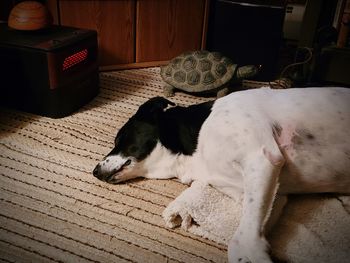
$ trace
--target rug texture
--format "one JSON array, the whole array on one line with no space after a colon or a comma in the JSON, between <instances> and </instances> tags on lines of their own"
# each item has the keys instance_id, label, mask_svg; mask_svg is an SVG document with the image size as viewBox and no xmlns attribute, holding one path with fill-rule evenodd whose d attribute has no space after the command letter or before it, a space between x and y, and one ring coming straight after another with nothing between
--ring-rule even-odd
<instances>
[{"instance_id":1,"label":"rug texture","mask_svg":"<svg viewBox=\"0 0 350 263\"><path fill-rule=\"evenodd\" d=\"M60 119L52 119L7 109L0 109L0 262L226 262L226 247L197 236L181 229L168 229L161 215L166 206L187 187L174 180L140 180L118 185L109 185L94 178L91 173L95 165L111 150L116 132L137 109L139 105L154 96L162 95L163 82L160 78L158 68L128 70L110 73L100 73L100 94L91 102L73 115ZM200 102L205 100L178 92L172 100L181 105L185 105Z\"/></svg>"},{"instance_id":2,"label":"rug texture","mask_svg":"<svg viewBox=\"0 0 350 263\"><path fill-rule=\"evenodd\" d=\"M267 227L267 238L271 246L271 254L275 261L293 263L341 263L348 262L350 257L350 196L318 194L320 195L289 195L288 201L281 214L275 212L281 209L273 209ZM190 232L227 245L239 225L242 212L243 195L237 196L237 200L230 198L204 182L195 181L173 201L167 207L163 213L164 219L169 227L181 227ZM281 202L275 202L274 205L281 205Z\"/></svg>"}]
</instances>

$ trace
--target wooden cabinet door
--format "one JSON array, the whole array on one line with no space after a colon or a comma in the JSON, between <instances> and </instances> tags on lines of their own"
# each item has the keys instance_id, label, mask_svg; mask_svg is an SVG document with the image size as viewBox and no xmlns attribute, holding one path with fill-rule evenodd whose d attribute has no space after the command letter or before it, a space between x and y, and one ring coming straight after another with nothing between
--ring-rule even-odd
<instances>
[{"instance_id":1,"label":"wooden cabinet door","mask_svg":"<svg viewBox=\"0 0 350 263\"><path fill-rule=\"evenodd\" d=\"M98 32L99 52L99 62L101 66L132 63L135 61L135 48L134 44L135 38L135 10L136 0L117 0L119 1L108 0L104 1L92 0L81 1L77 0L60 0L59 2L60 24L63 25L96 30Z\"/></svg>"},{"instance_id":2,"label":"wooden cabinet door","mask_svg":"<svg viewBox=\"0 0 350 263\"><path fill-rule=\"evenodd\" d=\"M136 31L136 62L159 61L168 60L178 55L183 51L199 49L201 48L204 19L205 0L137 0Z\"/></svg>"}]
</instances>

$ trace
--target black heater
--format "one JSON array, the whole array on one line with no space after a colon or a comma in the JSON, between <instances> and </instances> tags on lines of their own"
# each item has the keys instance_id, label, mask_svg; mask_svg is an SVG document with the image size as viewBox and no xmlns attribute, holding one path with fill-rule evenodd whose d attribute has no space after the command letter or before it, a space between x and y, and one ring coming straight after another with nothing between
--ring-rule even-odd
<instances>
[{"instance_id":1,"label":"black heater","mask_svg":"<svg viewBox=\"0 0 350 263\"><path fill-rule=\"evenodd\" d=\"M0 28L0 67L1 93L0 100L3 105L45 116L56 118L67 116L88 102L98 93L98 88L97 35L96 31L59 26L54 26L36 31L21 31L9 28L6 23L1 23Z\"/></svg>"},{"instance_id":2,"label":"black heater","mask_svg":"<svg viewBox=\"0 0 350 263\"><path fill-rule=\"evenodd\" d=\"M262 80L270 80L274 78L276 73L284 20L285 12L285 7L282 3L285 1L244 1L222 0L212 0L211 2L207 38L207 49L211 51L217 51L221 52L232 59L236 63L243 65L248 64L263 65L260 72L255 79Z\"/></svg>"}]
</instances>

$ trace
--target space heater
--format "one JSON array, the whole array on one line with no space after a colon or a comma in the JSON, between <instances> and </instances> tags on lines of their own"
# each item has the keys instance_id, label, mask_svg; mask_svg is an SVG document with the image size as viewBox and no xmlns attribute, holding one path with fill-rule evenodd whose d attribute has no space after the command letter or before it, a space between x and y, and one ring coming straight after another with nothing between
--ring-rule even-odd
<instances>
[{"instance_id":1,"label":"space heater","mask_svg":"<svg viewBox=\"0 0 350 263\"><path fill-rule=\"evenodd\" d=\"M2 105L37 114L54 118L58 118L66 116L78 109L92 99L98 92L98 88L97 35L96 31L60 26L52 26L45 29L34 31L20 31L8 27L6 23L0 23L0 88L1 92L0 99Z\"/></svg>"}]
</instances>

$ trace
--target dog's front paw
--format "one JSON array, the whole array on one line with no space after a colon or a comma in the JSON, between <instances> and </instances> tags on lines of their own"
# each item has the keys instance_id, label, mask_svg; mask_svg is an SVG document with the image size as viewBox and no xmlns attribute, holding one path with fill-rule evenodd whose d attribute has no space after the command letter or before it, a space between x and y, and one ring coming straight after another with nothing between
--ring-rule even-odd
<instances>
[{"instance_id":1,"label":"dog's front paw","mask_svg":"<svg viewBox=\"0 0 350 263\"><path fill-rule=\"evenodd\" d=\"M181 183L189 185L193 182L193 180L189 175L185 175L180 178Z\"/></svg>"},{"instance_id":2,"label":"dog's front paw","mask_svg":"<svg viewBox=\"0 0 350 263\"><path fill-rule=\"evenodd\" d=\"M179 209L179 207L170 205L163 211L162 215L165 222L166 226L170 228L174 228L180 226L180 224L182 228L186 230L191 226L192 222L192 218L190 214L184 209L183 210Z\"/></svg>"},{"instance_id":3,"label":"dog's front paw","mask_svg":"<svg viewBox=\"0 0 350 263\"><path fill-rule=\"evenodd\" d=\"M245 241L244 239L240 238L233 237L229 242L228 251L228 259L229 263L272 263L272 262L268 253L269 246L266 240L260 238L250 242Z\"/></svg>"}]
</instances>

